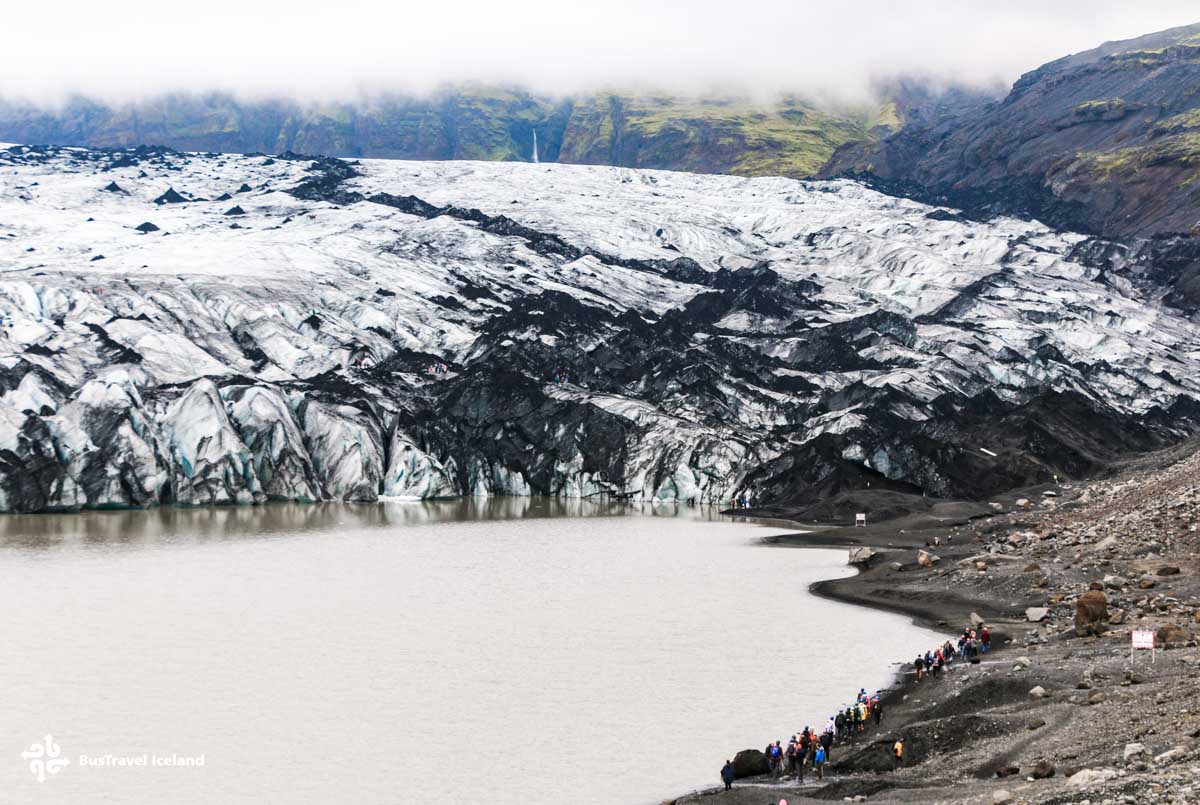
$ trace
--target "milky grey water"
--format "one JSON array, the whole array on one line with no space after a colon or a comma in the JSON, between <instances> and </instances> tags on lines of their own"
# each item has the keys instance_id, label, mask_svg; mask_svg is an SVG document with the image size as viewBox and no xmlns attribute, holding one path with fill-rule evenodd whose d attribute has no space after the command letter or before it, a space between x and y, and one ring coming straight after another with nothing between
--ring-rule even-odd
<instances>
[{"instance_id":1,"label":"milky grey water","mask_svg":"<svg viewBox=\"0 0 1200 805\"><path fill-rule=\"evenodd\" d=\"M702 510L518 499L484 501L202 509L0 517L0 610L5 614L0 708L0 800L27 803L481 803L640 803L714 784L725 757L822 722L835 703L890 681L891 661L910 657L937 639L904 618L816 599L806 589L815 580L847 574L844 550L781 550L754 544L777 529L733 522ZM48 735L70 763L39 783L21 754ZM83 765L84 756L107 764L144 757L146 765Z\"/></svg>"}]
</instances>

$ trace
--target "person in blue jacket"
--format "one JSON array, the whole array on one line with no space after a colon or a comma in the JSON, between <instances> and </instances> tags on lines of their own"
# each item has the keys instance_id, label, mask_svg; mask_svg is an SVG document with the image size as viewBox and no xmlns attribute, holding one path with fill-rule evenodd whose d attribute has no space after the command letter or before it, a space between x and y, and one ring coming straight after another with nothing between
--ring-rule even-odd
<instances>
[{"instance_id":1,"label":"person in blue jacket","mask_svg":"<svg viewBox=\"0 0 1200 805\"><path fill-rule=\"evenodd\" d=\"M735 779L734 768L731 761L727 759L726 763L721 770L721 777L727 791L731 790L734 779Z\"/></svg>"},{"instance_id":2,"label":"person in blue jacket","mask_svg":"<svg viewBox=\"0 0 1200 805\"><path fill-rule=\"evenodd\" d=\"M826 752L824 746L818 746L815 753L813 763L817 778L823 781L823 767L826 760Z\"/></svg>"}]
</instances>

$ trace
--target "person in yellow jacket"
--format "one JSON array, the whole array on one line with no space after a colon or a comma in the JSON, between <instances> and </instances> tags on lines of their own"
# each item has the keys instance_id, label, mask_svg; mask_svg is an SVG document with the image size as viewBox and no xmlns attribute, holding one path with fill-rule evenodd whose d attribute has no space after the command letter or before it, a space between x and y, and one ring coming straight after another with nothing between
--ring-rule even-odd
<instances>
[{"instance_id":1,"label":"person in yellow jacket","mask_svg":"<svg viewBox=\"0 0 1200 805\"><path fill-rule=\"evenodd\" d=\"M898 738L893 747L894 770L897 770L903 766L904 754L904 746L903 737Z\"/></svg>"}]
</instances>

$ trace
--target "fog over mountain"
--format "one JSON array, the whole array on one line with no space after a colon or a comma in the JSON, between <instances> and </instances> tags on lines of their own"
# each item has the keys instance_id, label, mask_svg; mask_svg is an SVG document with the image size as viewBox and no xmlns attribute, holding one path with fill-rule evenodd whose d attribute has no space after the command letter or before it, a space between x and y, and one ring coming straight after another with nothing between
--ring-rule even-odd
<instances>
[{"instance_id":1,"label":"fog over mountain","mask_svg":"<svg viewBox=\"0 0 1200 805\"><path fill-rule=\"evenodd\" d=\"M281 95L309 100L339 100L386 91L417 91L460 81L514 82L539 92L568 93L611 87L709 92L716 88L771 92L800 90L814 98L860 101L879 77L914 74L980 85L1007 83L1045 61L1105 41L1194 22L1195 4L1174 0L1141 5L1121 2L899 3L876 0L840 5L782 0L715 0L701 4L672 0L566 4L535 0L506 5L473 0L450 4L380 4L354 0L333 4L216 0L203 6L132 0L102 5L71 0L55 5L53 21L29 6L5 15L6 45L0 55L0 96L46 104L79 92L104 101L135 100L163 92L220 90L248 98Z\"/></svg>"}]
</instances>

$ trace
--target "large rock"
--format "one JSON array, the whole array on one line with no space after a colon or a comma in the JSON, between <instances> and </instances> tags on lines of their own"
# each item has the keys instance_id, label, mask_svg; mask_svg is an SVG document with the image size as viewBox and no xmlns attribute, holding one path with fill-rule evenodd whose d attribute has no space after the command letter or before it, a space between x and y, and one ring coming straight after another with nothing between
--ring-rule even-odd
<instances>
[{"instance_id":1,"label":"large rock","mask_svg":"<svg viewBox=\"0 0 1200 805\"><path fill-rule=\"evenodd\" d=\"M766 774L769 768L766 756L761 750L747 749L738 752L733 759L733 768L736 779Z\"/></svg>"},{"instance_id":2,"label":"large rock","mask_svg":"<svg viewBox=\"0 0 1200 805\"><path fill-rule=\"evenodd\" d=\"M930 552L920 548L918 555L918 564L922 567L931 567L940 562L940 557Z\"/></svg>"},{"instance_id":3,"label":"large rock","mask_svg":"<svg viewBox=\"0 0 1200 805\"><path fill-rule=\"evenodd\" d=\"M1181 627L1176 625L1164 625L1157 630L1156 637L1156 645L1161 648L1175 648L1184 646L1193 639L1192 633Z\"/></svg>"},{"instance_id":4,"label":"large rock","mask_svg":"<svg viewBox=\"0 0 1200 805\"><path fill-rule=\"evenodd\" d=\"M849 564L866 565L879 553L870 547L864 546L859 547L853 547L849 549Z\"/></svg>"},{"instance_id":5,"label":"large rock","mask_svg":"<svg viewBox=\"0 0 1200 805\"><path fill-rule=\"evenodd\" d=\"M1109 616L1107 605L1107 599L1104 593L1098 590L1088 590L1079 596L1076 602L1075 613L1075 624L1076 634L1080 636L1098 635L1105 631Z\"/></svg>"},{"instance_id":6,"label":"large rock","mask_svg":"<svg viewBox=\"0 0 1200 805\"><path fill-rule=\"evenodd\" d=\"M1025 615L1028 622L1040 622L1045 620L1049 613L1049 609L1045 607L1030 607L1025 610Z\"/></svg>"},{"instance_id":7,"label":"large rock","mask_svg":"<svg viewBox=\"0 0 1200 805\"><path fill-rule=\"evenodd\" d=\"M1052 778L1056 772L1056 768L1053 763L1045 759L1040 759L1031 771L1030 776L1036 780Z\"/></svg>"},{"instance_id":8,"label":"large rock","mask_svg":"<svg viewBox=\"0 0 1200 805\"><path fill-rule=\"evenodd\" d=\"M1104 783L1117 776L1117 771L1110 769L1083 769L1068 777L1068 784L1075 787L1082 788Z\"/></svg>"}]
</instances>

